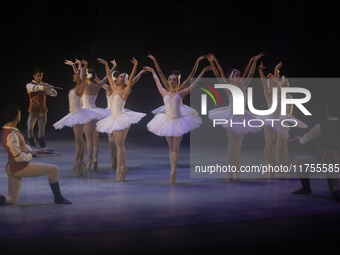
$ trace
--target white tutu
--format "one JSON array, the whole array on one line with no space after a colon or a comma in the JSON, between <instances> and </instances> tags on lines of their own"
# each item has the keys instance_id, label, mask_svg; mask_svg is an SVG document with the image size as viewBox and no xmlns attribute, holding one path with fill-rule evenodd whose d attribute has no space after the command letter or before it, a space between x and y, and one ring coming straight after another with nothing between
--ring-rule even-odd
<instances>
[{"instance_id":1,"label":"white tutu","mask_svg":"<svg viewBox=\"0 0 340 255\"><path fill-rule=\"evenodd\" d=\"M127 128L132 124L136 124L147 114L143 113L136 112L129 110L125 111L124 107L125 103L125 101L121 99L118 95L115 95L112 99L110 96L110 100L112 100L109 105L111 106L110 112L110 116L97 122L96 127L97 125L97 131L100 132L107 133L111 133L116 130L123 130Z\"/></svg>"},{"instance_id":2,"label":"white tutu","mask_svg":"<svg viewBox=\"0 0 340 255\"><path fill-rule=\"evenodd\" d=\"M90 109L81 109L76 112L72 113L70 113L57 122L53 124L53 125L55 129L60 129L64 127L64 126L71 127L72 127L77 124L85 124L93 120L94 119L96 119L97 115L95 111L93 111Z\"/></svg>"},{"instance_id":3,"label":"white tutu","mask_svg":"<svg viewBox=\"0 0 340 255\"><path fill-rule=\"evenodd\" d=\"M199 115L197 111L195 109L183 104L182 105L181 103L180 108L181 115L194 115L198 116ZM165 105L164 105L162 106L161 106L152 111L153 114L164 113L165 115Z\"/></svg>"},{"instance_id":4,"label":"white tutu","mask_svg":"<svg viewBox=\"0 0 340 255\"><path fill-rule=\"evenodd\" d=\"M97 96L98 95L83 95L81 98L82 108L87 109L89 109L95 112L96 116L95 120L100 120L105 118L109 116L107 116L107 112L106 110L102 108L96 107L95 103Z\"/></svg>"},{"instance_id":5,"label":"white tutu","mask_svg":"<svg viewBox=\"0 0 340 255\"><path fill-rule=\"evenodd\" d=\"M180 108L181 102L181 98L179 95L175 95L172 99L167 94L164 98L165 113L159 113L155 115L155 116L147 125L148 130L155 134L159 136L175 136L177 137L189 132L191 130L198 128L202 122L201 117L194 115L189 115L187 114L183 115Z\"/></svg>"},{"instance_id":6,"label":"white tutu","mask_svg":"<svg viewBox=\"0 0 340 255\"><path fill-rule=\"evenodd\" d=\"M75 94L74 90L71 90L68 95L69 99L69 109L70 113L57 122L53 124L54 128L56 129L60 129L64 127L64 126L71 127L72 127L78 124L84 124L89 122L97 117L97 113L96 112L91 110L92 109L83 109L81 106L81 97Z\"/></svg>"},{"instance_id":7,"label":"white tutu","mask_svg":"<svg viewBox=\"0 0 340 255\"><path fill-rule=\"evenodd\" d=\"M245 114L243 115L233 115L233 110L231 106L224 106L226 107L221 107L211 110L208 112L208 116L211 120L218 119L222 119L227 121L227 123L225 124L219 125L225 128L229 128L237 134L245 134L253 132L254 133L260 131L262 127L252 127L248 126L248 121L253 119L257 119L257 117L247 110L245 110ZM246 123L244 125L242 124L234 124L237 123L244 123L242 122ZM231 103L228 105L233 105L229 97L229 99ZM252 123L252 125L256 125L257 126L259 124Z\"/></svg>"}]
</instances>

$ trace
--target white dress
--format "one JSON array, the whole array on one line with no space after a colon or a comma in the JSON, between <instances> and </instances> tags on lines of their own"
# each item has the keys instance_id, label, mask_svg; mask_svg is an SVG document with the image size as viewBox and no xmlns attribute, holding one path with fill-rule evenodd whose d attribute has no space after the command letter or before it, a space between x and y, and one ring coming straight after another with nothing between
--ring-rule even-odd
<instances>
[{"instance_id":1,"label":"white dress","mask_svg":"<svg viewBox=\"0 0 340 255\"><path fill-rule=\"evenodd\" d=\"M72 127L77 124L84 124L89 122L97 117L97 114L89 109L83 109L81 106L81 97L77 96L74 90L70 90L69 95L68 93L69 101L69 109L70 113L57 122L53 124L54 128L56 129L60 129L64 127L64 126L71 127Z\"/></svg>"},{"instance_id":2,"label":"white dress","mask_svg":"<svg viewBox=\"0 0 340 255\"><path fill-rule=\"evenodd\" d=\"M96 127L97 125L97 131L100 132L107 133L111 133L116 130L123 130L127 128L132 124L138 123L146 114L132 111L125 111L124 107L125 103L125 101L118 95L114 95L116 96L111 96L107 99L109 99L108 104L111 108L111 112L110 116L97 122Z\"/></svg>"},{"instance_id":3,"label":"white dress","mask_svg":"<svg viewBox=\"0 0 340 255\"><path fill-rule=\"evenodd\" d=\"M103 118L106 118L110 116L111 116L111 104L112 100L110 98L107 94L106 92L107 106L108 107L104 109L105 111L105 117ZM124 108L124 111L127 112L131 111L131 110Z\"/></svg>"},{"instance_id":4,"label":"white dress","mask_svg":"<svg viewBox=\"0 0 340 255\"><path fill-rule=\"evenodd\" d=\"M187 133L191 130L198 128L202 122L201 117L194 115L187 115L189 114L182 115L180 107L182 99L179 95L175 95L172 99L167 95L163 98L165 107L165 113L159 113L155 115L155 116L147 125L148 130L155 134L159 136L173 136L177 137L181 136L186 133Z\"/></svg>"},{"instance_id":5,"label":"white dress","mask_svg":"<svg viewBox=\"0 0 340 255\"><path fill-rule=\"evenodd\" d=\"M96 120L100 120L105 118L107 117L107 113L105 109L100 108L96 107L95 103L97 96L98 95L83 95L81 98L82 108L86 109L90 109L96 113Z\"/></svg>"},{"instance_id":6,"label":"white dress","mask_svg":"<svg viewBox=\"0 0 340 255\"><path fill-rule=\"evenodd\" d=\"M231 95L229 98L229 105L224 107L220 107L209 111L208 113L208 117L212 120L216 119L220 119L227 120L227 124L219 125L225 128L229 128L237 134L245 134L253 132L254 133L260 131L262 127L254 127L248 126L248 121L253 119L257 119L259 118L250 112L251 111L246 110L244 111L244 115L233 115L233 98ZM260 124L257 122L255 122L250 124L257 126ZM241 124L233 124L236 123L242 123L245 122L245 125Z\"/></svg>"}]
</instances>

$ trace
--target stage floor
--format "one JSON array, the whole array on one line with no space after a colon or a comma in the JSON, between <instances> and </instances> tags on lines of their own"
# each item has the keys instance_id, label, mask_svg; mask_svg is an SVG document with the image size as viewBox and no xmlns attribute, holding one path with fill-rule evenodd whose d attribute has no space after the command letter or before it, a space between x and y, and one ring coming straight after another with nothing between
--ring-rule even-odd
<instances>
[{"instance_id":1,"label":"stage floor","mask_svg":"<svg viewBox=\"0 0 340 255\"><path fill-rule=\"evenodd\" d=\"M64 155L40 155L32 161L56 164L59 168L59 178L62 194L74 204L70 205L57 205L53 203L53 197L46 177L24 179L18 204L0 207L0 243L4 248L5 254L27 254L31 252L54 254L94 254L135 253L162 254L167 253L185 254L193 252L197 254L215 253L231 251L235 253L256 249L264 252L274 248L275 253L294 252L295 245L300 245L309 251L318 251L329 254L339 253L330 246L335 239L340 225L340 205L331 198L326 179L311 179L313 194L309 196L295 196L290 193L300 187L299 179L242 179L239 183L231 182L226 179L202 179L190 178L189 167L189 146L185 143L181 146L176 185L169 185L169 175L170 169L167 143L164 138L152 137L144 138L128 137L126 143L128 173L124 183L116 183L115 178L115 171L110 168L110 159L107 139L101 135L101 142L98 172L88 172L86 167L83 177L72 177L72 167L75 153L74 140L70 138L47 140L47 145ZM0 194L7 194L7 175L5 171L7 156L2 146L0 152ZM245 151L242 155L248 162L252 160L259 162L258 154Z\"/></svg>"}]
</instances>

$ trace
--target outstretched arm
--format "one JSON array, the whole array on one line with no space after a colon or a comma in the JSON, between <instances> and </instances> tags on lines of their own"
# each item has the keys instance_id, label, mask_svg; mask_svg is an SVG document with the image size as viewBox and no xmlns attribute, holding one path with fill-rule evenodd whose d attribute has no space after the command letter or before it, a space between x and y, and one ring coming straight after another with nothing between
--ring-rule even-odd
<instances>
[{"instance_id":1,"label":"outstretched arm","mask_svg":"<svg viewBox=\"0 0 340 255\"><path fill-rule=\"evenodd\" d=\"M101 81L97 76L95 80L97 82L96 86L101 87L103 87L105 89L103 86L104 86L108 79L106 75ZM112 76L112 72L116 69L117 65L117 63L115 61L116 60L114 60L110 62L114 65L113 66L110 71L110 72Z\"/></svg>"},{"instance_id":2,"label":"outstretched arm","mask_svg":"<svg viewBox=\"0 0 340 255\"><path fill-rule=\"evenodd\" d=\"M73 69L74 73L77 73L78 71L78 69L75 63L69 60L65 60L65 62L63 62L67 65L70 65Z\"/></svg>"},{"instance_id":3,"label":"outstretched arm","mask_svg":"<svg viewBox=\"0 0 340 255\"><path fill-rule=\"evenodd\" d=\"M270 104L271 100L271 88L268 88L268 84L267 83L266 78L263 72L263 69L267 68L265 66L264 68L262 61L261 64L258 69L259 69L260 77L262 82L264 94L265 98L266 98L267 104Z\"/></svg>"},{"instance_id":4,"label":"outstretched arm","mask_svg":"<svg viewBox=\"0 0 340 255\"><path fill-rule=\"evenodd\" d=\"M167 93L167 90L164 89L157 75L154 70L154 69L151 68L147 66L143 67L143 69L148 72L151 72L155 81L156 84L159 91L163 98Z\"/></svg>"},{"instance_id":5,"label":"outstretched arm","mask_svg":"<svg viewBox=\"0 0 340 255\"><path fill-rule=\"evenodd\" d=\"M194 76L197 70L199 64L201 60L202 60L207 57L204 55L201 56L197 59L193 68L190 74L186 80L179 86L179 91L180 91L186 88L190 83L190 78L191 80Z\"/></svg>"},{"instance_id":6,"label":"outstretched arm","mask_svg":"<svg viewBox=\"0 0 340 255\"><path fill-rule=\"evenodd\" d=\"M228 82L226 78L223 70L215 56L211 53L207 56L207 57L213 69L213 71L220 84L224 84L222 83L228 84Z\"/></svg>"},{"instance_id":7,"label":"outstretched arm","mask_svg":"<svg viewBox=\"0 0 340 255\"><path fill-rule=\"evenodd\" d=\"M106 76L109 81L109 83L113 92L114 91L118 88L117 87L114 81L113 80L110 69L109 70L109 66L108 63L104 60L100 58L97 58L98 62L105 65L106 75Z\"/></svg>"},{"instance_id":8,"label":"outstretched arm","mask_svg":"<svg viewBox=\"0 0 340 255\"><path fill-rule=\"evenodd\" d=\"M212 66L210 65L206 67L205 67L195 81L191 85L180 92L180 96L183 98L191 92L189 91L192 91L197 84L198 82L203 76L205 72L212 70Z\"/></svg>"},{"instance_id":9,"label":"outstretched arm","mask_svg":"<svg viewBox=\"0 0 340 255\"><path fill-rule=\"evenodd\" d=\"M132 82L132 86L138 81L143 73L147 73L146 72L143 68L135 77Z\"/></svg>"},{"instance_id":10,"label":"outstretched arm","mask_svg":"<svg viewBox=\"0 0 340 255\"><path fill-rule=\"evenodd\" d=\"M170 86L168 84L167 80L164 75L156 59L153 55L149 54L150 55L146 56L153 60L157 71L159 75L162 82L167 90L169 90Z\"/></svg>"},{"instance_id":11,"label":"outstretched arm","mask_svg":"<svg viewBox=\"0 0 340 255\"><path fill-rule=\"evenodd\" d=\"M248 74L246 76L245 80L241 83L240 84L241 89L244 91L245 91L245 90L249 84L251 80L252 76L253 77L256 66L257 61L263 56L265 55L262 53L258 54L260 55L255 56L252 62L252 64L249 71L248 70Z\"/></svg>"},{"instance_id":12,"label":"outstretched arm","mask_svg":"<svg viewBox=\"0 0 340 255\"><path fill-rule=\"evenodd\" d=\"M134 66L133 67L131 74L130 74L128 82L126 87L122 96L123 97L121 98L126 100L127 96L131 93L131 89L133 84L133 80L135 77L137 69L138 63L138 61L134 58L131 59L133 60L130 60Z\"/></svg>"}]
</instances>

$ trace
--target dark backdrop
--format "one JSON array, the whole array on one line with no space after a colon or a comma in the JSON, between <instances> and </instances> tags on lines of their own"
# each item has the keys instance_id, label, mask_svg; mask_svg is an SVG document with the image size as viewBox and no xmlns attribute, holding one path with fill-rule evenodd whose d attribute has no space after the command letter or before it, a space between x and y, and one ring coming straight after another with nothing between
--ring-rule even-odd
<instances>
[{"instance_id":1,"label":"dark backdrop","mask_svg":"<svg viewBox=\"0 0 340 255\"><path fill-rule=\"evenodd\" d=\"M52 134L54 130L52 124L68 113L68 90L74 86L72 79L73 70L64 64L65 59L86 59L90 67L95 69L100 77L105 76L104 67L95 60L99 57L109 61L115 59L118 64L118 70L130 72L133 67L129 60L134 56L139 62L138 72L145 65L153 66L153 62L146 56L151 53L156 57L166 76L173 70L180 70L184 80L190 72L197 58L210 52L214 53L226 71L233 67L243 70L251 57L261 52L266 54L262 60L268 71L272 70L278 62L282 61L284 65L281 72L289 77L339 77L338 9L326 1L247 1L90 1L20 1L6 1L2 4L1 41L2 83L0 109L11 103L19 104L22 111L22 123L18 125L21 130L26 130L28 99L25 86L32 78L32 70L38 66L44 70L44 81L65 88L56 98L47 97L48 115L47 133ZM129 131L129 135L154 135L146 130L146 124L153 117L150 111L163 104L154 82L150 74L145 74L134 87L126 103L126 108L147 113L147 117ZM319 91L325 99L339 99L339 91L325 91L321 88L315 88L311 98L317 98ZM97 101L97 106L106 107L105 92L101 91ZM209 61L203 60L198 68L197 75ZM322 103L313 111L321 111ZM72 133L72 129L64 128L66 133ZM1 125L5 122L1 113ZM259 77L257 69L254 77ZM184 103L188 103L189 98L185 98Z\"/></svg>"}]
</instances>

